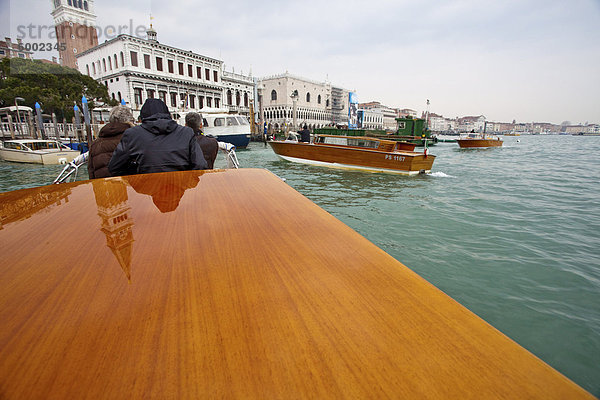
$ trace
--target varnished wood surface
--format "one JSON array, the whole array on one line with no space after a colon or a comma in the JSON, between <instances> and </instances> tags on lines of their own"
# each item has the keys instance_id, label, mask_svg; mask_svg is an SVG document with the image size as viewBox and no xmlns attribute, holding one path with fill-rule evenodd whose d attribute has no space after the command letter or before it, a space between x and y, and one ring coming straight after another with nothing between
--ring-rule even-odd
<instances>
[{"instance_id":1,"label":"varnished wood surface","mask_svg":"<svg viewBox=\"0 0 600 400\"><path fill-rule=\"evenodd\" d=\"M323 162L344 164L375 168L382 168L399 171L409 171L431 170L435 159L434 155L425 155L421 153L408 151L400 153L388 153L370 149L360 149L343 146L338 146L330 144L311 144L299 142L271 141L269 143L275 153L279 155Z\"/></svg>"},{"instance_id":2,"label":"varnished wood surface","mask_svg":"<svg viewBox=\"0 0 600 400\"><path fill-rule=\"evenodd\" d=\"M305 398L560 399L592 398L589 394L402 265L266 170L245 169L229 171L192 171L95 180L0 194L2 261L0 272L0 399L170 398L179 399L229 398L283 399Z\"/></svg>"}]
</instances>

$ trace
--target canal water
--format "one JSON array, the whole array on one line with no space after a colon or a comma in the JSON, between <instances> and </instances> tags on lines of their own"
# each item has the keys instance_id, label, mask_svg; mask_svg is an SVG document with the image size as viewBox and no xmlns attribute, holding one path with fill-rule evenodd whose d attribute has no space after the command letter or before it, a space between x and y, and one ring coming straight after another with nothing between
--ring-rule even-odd
<instances>
[{"instance_id":1,"label":"canal water","mask_svg":"<svg viewBox=\"0 0 600 400\"><path fill-rule=\"evenodd\" d=\"M431 175L410 177L339 170L290 163L279 159L270 148L261 143L251 143L248 149L237 151L242 167L266 168L285 180L288 184L358 232L514 340L596 396L600 395L600 137L546 136L505 137L503 148L461 150L456 143L440 143L429 150L437 156ZM60 166L34 166L0 162L0 192L48 184L62 170ZM225 165L220 154L216 167ZM85 168L79 178L86 179Z\"/></svg>"}]
</instances>

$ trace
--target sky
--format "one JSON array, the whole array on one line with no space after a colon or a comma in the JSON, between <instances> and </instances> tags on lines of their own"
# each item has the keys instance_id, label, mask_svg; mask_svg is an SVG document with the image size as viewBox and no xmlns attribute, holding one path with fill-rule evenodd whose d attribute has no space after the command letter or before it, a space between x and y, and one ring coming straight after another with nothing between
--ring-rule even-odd
<instances>
[{"instance_id":1,"label":"sky","mask_svg":"<svg viewBox=\"0 0 600 400\"><path fill-rule=\"evenodd\" d=\"M377 101L390 107L410 108L422 113L430 100L429 111L450 118L471 115L484 115L488 121L503 122L600 123L600 0L428 0L418 1L392 0L311 0L297 1L267 0L244 1L240 0L217 1L95 0L98 27L105 33L111 26L128 25L135 30L152 22L161 43L222 60L227 71L241 72L258 78L286 73L320 82L327 81L357 93L359 102ZM51 0L0 0L0 38L23 36L23 42L46 42L21 27L33 24L46 40L52 27ZM56 52L36 52L34 58L51 58ZM109 32L100 36L101 42L110 37Z\"/></svg>"}]
</instances>

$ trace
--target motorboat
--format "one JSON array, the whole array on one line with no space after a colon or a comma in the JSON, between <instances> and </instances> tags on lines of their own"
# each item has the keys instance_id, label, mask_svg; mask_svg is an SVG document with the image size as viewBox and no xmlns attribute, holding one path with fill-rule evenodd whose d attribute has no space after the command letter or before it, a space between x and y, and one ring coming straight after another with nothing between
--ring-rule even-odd
<instances>
[{"instance_id":1,"label":"motorboat","mask_svg":"<svg viewBox=\"0 0 600 400\"><path fill-rule=\"evenodd\" d=\"M214 137L219 141L233 144L237 148L244 148L248 146L251 136L251 127L247 117L239 114L231 114L223 109L202 109L198 112L203 116L203 133ZM175 112L173 118L181 125L185 125L185 117L189 112Z\"/></svg>"},{"instance_id":2,"label":"motorboat","mask_svg":"<svg viewBox=\"0 0 600 400\"><path fill-rule=\"evenodd\" d=\"M71 149L57 140L20 139L4 141L0 147L0 158L5 161L41 164L67 164L80 154L80 151Z\"/></svg>"},{"instance_id":3,"label":"motorboat","mask_svg":"<svg viewBox=\"0 0 600 400\"><path fill-rule=\"evenodd\" d=\"M152 398L347 399L351 398L530 399L594 399L589 393L316 204L265 169L246 169L183 171L94 179L0 193L0 241L3 245L0 273L0 381L2 399ZM414 224L399 210L398 218Z\"/></svg>"},{"instance_id":4,"label":"motorboat","mask_svg":"<svg viewBox=\"0 0 600 400\"><path fill-rule=\"evenodd\" d=\"M312 143L289 140L268 142L276 154L283 159L293 162L336 168L361 170L371 172L382 172L406 175L412 175L430 172L435 159L434 155L428 154L427 147L422 153L403 149L406 144L392 140L388 140L364 136L319 135L314 135Z\"/></svg>"},{"instance_id":5,"label":"motorboat","mask_svg":"<svg viewBox=\"0 0 600 400\"><path fill-rule=\"evenodd\" d=\"M477 148L498 147L502 146L503 142L498 136L484 133L470 133L465 135L461 135L457 142L460 148Z\"/></svg>"}]
</instances>

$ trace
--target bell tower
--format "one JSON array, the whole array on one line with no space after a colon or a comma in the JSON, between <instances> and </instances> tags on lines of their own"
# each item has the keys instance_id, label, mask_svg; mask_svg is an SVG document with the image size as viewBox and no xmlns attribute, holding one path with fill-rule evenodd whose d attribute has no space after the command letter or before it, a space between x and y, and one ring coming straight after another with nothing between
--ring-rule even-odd
<instances>
[{"instance_id":1,"label":"bell tower","mask_svg":"<svg viewBox=\"0 0 600 400\"><path fill-rule=\"evenodd\" d=\"M54 20L60 61L61 65L77 69L76 55L86 50L98 45L98 40L96 28L96 16L94 12L94 0L51 0L53 8L51 14Z\"/></svg>"}]
</instances>

